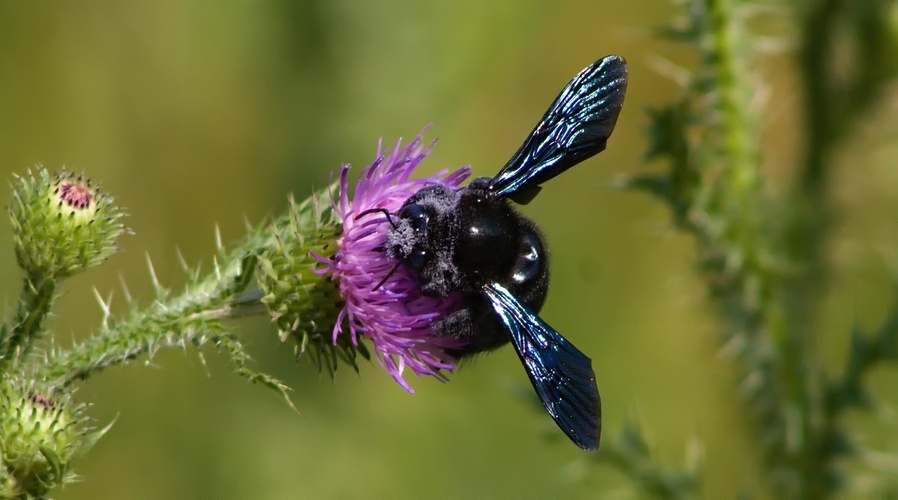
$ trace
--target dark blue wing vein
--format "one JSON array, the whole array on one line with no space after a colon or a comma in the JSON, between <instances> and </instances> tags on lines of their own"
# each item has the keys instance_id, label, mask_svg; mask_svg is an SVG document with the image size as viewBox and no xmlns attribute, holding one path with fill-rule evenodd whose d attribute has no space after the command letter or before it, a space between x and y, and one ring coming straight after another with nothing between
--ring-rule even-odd
<instances>
[{"instance_id":1,"label":"dark blue wing vein","mask_svg":"<svg viewBox=\"0 0 898 500\"><path fill-rule=\"evenodd\" d=\"M590 359L576 348L538 316L523 305L503 286L493 283L484 288L487 297L506 329L539 398L556 423L575 444L586 450L598 449L601 427L601 404Z\"/></svg>"},{"instance_id":2,"label":"dark blue wing vein","mask_svg":"<svg viewBox=\"0 0 898 500\"><path fill-rule=\"evenodd\" d=\"M528 192L580 162L604 150L608 139L612 132L623 104L627 83L627 69L625 60L616 54L602 58L580 72L562 91L516 153L492 180L489 187L498 198L509 197L524 204L532 197Z\"/></svg>"}]
</instances>

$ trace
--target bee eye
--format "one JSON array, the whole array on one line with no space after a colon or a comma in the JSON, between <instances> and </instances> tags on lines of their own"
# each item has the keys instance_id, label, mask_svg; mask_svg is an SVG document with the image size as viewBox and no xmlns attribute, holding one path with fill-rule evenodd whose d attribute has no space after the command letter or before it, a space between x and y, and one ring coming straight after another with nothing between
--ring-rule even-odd
<instances>
[{"instance_id":1,"label":"bee eye","mask_svg":"<svg viewBox=\"0 0 898 500\"><path fill-rule=\"evenodd\" d=\"M408 221L409 225L416 231L422 230L427 224L430 218L430 214L426 208L416 203L412 203L403 207L398 214L400 218Z\"/></svg>"},{"instance_id":2,"label":"bee eye","mask_svg":"<svg viewBox=\"0 0 898 500\"><path fill-rule=\"evenodd\" d=\"M427 263L429 256L427 251L419 246L416 246L408 256L406 257L405 262L407 266L417 271L419 271L423 269Z\"/></svg>"}]
</instances>

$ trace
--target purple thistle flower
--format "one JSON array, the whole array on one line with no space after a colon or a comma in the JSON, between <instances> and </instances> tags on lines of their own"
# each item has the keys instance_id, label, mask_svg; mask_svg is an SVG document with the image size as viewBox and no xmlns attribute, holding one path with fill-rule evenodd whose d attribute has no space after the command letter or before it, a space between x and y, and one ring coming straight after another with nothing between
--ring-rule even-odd
<instances>
[{"instance_id":1,"label":"purple thistle flower","mask_svg":"<svg viewBox=\"0 0 898 500\"><path fill-rule=\"evenodd\" d=\"M382 151L382 143L378 143L377 159L361 171L350 200L348 176L350 165L342 165L337 195L332 195L333 208L342 221L342 231L336 254L331 258L314 256L326 266L316 271L320 274L329 274L338 282L341 295L345 301L333 331L333 341L346 334L343 323L348 324L348 334L355 346L361 336L373 341L378 363L407 391L415 393L403 376L406 366L419 376L427 374L446 381L445 371L454 370L457 360L445 352L449 349L461 347L459 340L436 335L431 327L434 321L459 308L462 303L459 296L437 297L421 295L419 279L386 255L386 237L391 224L383 210L392 214L397 213L407 199L424 187L436 184L457 188L471 174L468 166L451 172L444 170L424 179L410 179L411 174L430 152L434 143L427 147L421 144L423 132L404 148L401 139L385 157Z\"/></svg>"}]
</instances>

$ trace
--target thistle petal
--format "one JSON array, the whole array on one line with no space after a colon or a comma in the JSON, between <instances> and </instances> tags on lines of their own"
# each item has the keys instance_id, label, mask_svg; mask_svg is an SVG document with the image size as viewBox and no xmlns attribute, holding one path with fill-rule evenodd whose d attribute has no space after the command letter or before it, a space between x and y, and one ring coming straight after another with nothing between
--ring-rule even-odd
<instances>
[{"instance_id":1,"label":"thistle petal","mask_svg":"<svg viewBox=\"0 0 898 500\"><path fill-rule=\"evenodd\" d=\"M340 293L346 303L341 314L348 325L348 332L342 329L342 321L338 321L333 330L334 339L347 334L358 344L359 338L371 339L375 347L375 356L382 367L407 391L414 392L403 376L406 367L419 376L426 375L446 380L445 372L456 368L456 360L445 351L459 346L459 340L435 335L432 329L433 322L460 307L460 296L433 297L422 295L417 277L385 255L386 234L391 225L391 214L397 213L407 199L425 186L436 184L457 188L471 173L467 167L450 172L446 169L423 179L411 179L411 175L432 150L433 143L425 146L420 135L404 147L401 140L384 156L379 143L377 159L361 171L350 198L349 165L342 166L336 193L332 193L332 207L342 222L342 232L336 253L327 257L317 257L324 266L317 272L330 275L339 282Z\"/></svg>"}]
</instances>

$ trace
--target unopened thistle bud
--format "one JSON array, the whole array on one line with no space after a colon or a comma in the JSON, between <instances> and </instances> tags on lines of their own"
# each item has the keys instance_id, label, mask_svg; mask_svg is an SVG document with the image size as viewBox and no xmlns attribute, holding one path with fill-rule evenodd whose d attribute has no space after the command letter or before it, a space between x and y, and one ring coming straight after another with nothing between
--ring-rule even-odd
<instances>
[{"instance_id":1,"label":"unopened thistle bud","mask_svg":"<svg viewBox=\"0 0 898 500\"><path fill-rule=\"evenodd\" d=\"M53 395L29 384L16 379L6 378L0 382L0 439L2 467L0 491L7 498L43 498L50 489L72 479L69 475L70 463L100 435L91 432L83 415L83 406L75 405L67 395Z\"/></svg>"},{"instance_id":2,"label":"unopened thistle bud","mask_svg":"<svg viewBox=\"0 0 898 500\"><path fill-rule=\"evenodd\" d=\"M113 204L113 198L101 193L98 187L82 176L69 172L63 172L51 177L46 169L38 168L36 172L30 172L27 176L17 177L13 184L14 199L9 209L15 237L16 254L20 266L31 275L63 278L101 262L115 252L117 238L127 229L120 221L124 213Z\"/></svg>"}]
</instances>

